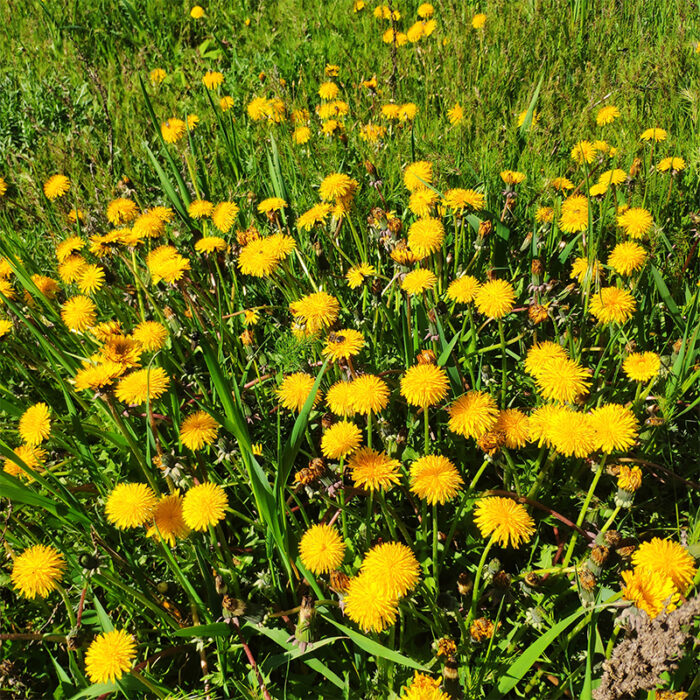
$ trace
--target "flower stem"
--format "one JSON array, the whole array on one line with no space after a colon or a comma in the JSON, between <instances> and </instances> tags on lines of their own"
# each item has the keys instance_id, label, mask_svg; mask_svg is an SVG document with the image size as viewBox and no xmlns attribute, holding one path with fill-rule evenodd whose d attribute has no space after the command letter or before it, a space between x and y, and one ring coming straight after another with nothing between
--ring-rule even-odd
<instances>
[{"instance_id":1,"label":"flower stem","mask_svg":"<svg viewBox=\"0 0 700 700\"><path fill-rule=\"evenodd\" d=\"M467 628L475 616L475 615L479 597L479 586L486 559L494 541L494 537L492 534L485 548L477 568L476 576L474 582L472 594L472 600L468 618L466 624Z\"/></svg>"},{"instance_id":2,"label":"flower stem","mask_svg":"<svg viewBox=\"0 0 700 700\"><path fill-rule=\"evenodd\" d=\"M600 531L598 536L602 537L612 525L614 522L621 509L621 505L617 505L609 518L603 526Z\"/></svg>"},{"instance_id":3,"label":"flower stem","mask_svg":"<svg viewBox=\"0 0 700 700\"><path fill-rule=\"evenodd\" d=\"M438 520L438 506L435 502L432 509L432 526L433 530L432 537L432 552L433 576L435 581L436 597L439 593L439 572L438 549L438 537L439 533Z\"/></svg>"},{"instance_id":4,"label":"flower stem","mask_svg":"<svg viewBox=\"0 0 700 700\"><path fill-rule=\"evenodd\" d=\"M501 347L502 357L501 407L502 411L506 406L506 377L507 359L503 320L499 318L498 324Z\"/></svg>"},{"instance_id":5,"label":"flower stem","mask_svg":"<svg viewBox=\"0 0 700 700\"><path fill-rule=\"evenodd\" d=\"M367 415L367 443L369 448L373 447L372 446L372 413L370 410Z\"/></svg>"},{"instance_id":6,"label":"flower stem","mask_svg":"<svg viewBox=\"0 0 700 700\"><path fill-rule=\"evenodd\" d=\"M429 427L429 410L428 406L424 406L424 452L426 456L429 451L430 440Z\"/></svg>"}]
</instances>

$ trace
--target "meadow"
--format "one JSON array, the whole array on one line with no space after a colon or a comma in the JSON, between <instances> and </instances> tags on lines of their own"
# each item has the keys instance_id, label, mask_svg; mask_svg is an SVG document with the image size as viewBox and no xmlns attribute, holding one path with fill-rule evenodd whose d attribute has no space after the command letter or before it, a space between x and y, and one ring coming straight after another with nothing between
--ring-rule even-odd
<instances>
[{"instance_id":1,"label":"meadow","mask_svg":"<svg viewBox=\"0 0 700 700\"><path fill-rule=\"evenodd\" d=\"M700 696L697 641L700 630L700 204L700 19L693 3L680 0L491 0L481 3L347 0L211 3L3 0L0 13L0 698L353 698L422 700L532 698L681 700Z\"/></svg>"}]
</instances>

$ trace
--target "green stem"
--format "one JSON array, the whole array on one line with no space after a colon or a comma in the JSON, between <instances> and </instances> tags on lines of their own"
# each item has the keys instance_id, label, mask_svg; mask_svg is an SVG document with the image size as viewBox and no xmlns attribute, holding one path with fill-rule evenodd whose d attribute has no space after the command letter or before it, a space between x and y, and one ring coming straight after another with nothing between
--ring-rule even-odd
<instances>
[{"instance_id":1,"label":"green stem","mask_svg":"<svg viewBox=\"0 0 700 700\"><path fill-rule=\"evenodd\" d=\"M506 388L507 382L506 375L507 363L506 344L504 332L504 325L502 319L498 319L498 324L501 347L502 355L502 366L501 399L501 409L504 410L506 406Z\"/></svg>"},{"instance_id":2,"label":"green stem","mask_svg":"<svg viewBox=\"0 0 700 700\"><path fill-rule=\"evenodd\" d=\"M615 520L621 509L621 505L617 505L609 518L603 526L600 531L598 537L602 537L607 531L611 526Z\"/></svg>"},{"instance_id":3,"label":"green stem","mask_svg":"<svg viewBox=\"0 0 700 700\"><path fill-rule=\"evenodd\" d=\"M430 443L429 424L429 411L428 406L424 406L424 454L428 456Z\"/></svg>"},{"instance_id":4,"label":"green stem","mask_svg":"<svg viewBox=\"0 0 700 700\"><path fill-rule=\"evenodd\" d=\"M580 527L585 518L597 484L603 472L607 455L603 455L594 477L592 481L577 520L576 523L577 527ZM566 554L562 564L563 567L567 567L572 557L575 544L579 533L575 529L572 534Z\"/></svg>"},{"instance_id":5,"label":"green stem","mask_svg":"<svg viewBox=\"0 0 700 700\"><path fill-rule=\"evenodd\" d=\"M484 566L489 552L494 542L494 536L492 535L487 544L478 565L472 593L472 600L468 618L466 624L468 628L474 618L479 597L479 586Z\"/></svg>"},{"instance_id":6,"label":"green stem","mask_svg":"<svg viewBox=\"0 0 700 700\"><path fill-rule=\"evenodd\" d=\"M370 410L367 415L367 443L369 448L373 447L372 446L372 413Z\"/></svg>"},{"instance_id":7,"label":"green stem","mask_svg":"<svg viewBox=\"0 0 700 700\"><path fill-rule=\"evenodd\" d=\"M435 581L436 597L439 593L439 571L438 548L438 536L439 532L438 521L438 506L435 502L432 509L432 527L433 531L432 536L432 552L433 576Z\"/></svg>"}]
</instances>

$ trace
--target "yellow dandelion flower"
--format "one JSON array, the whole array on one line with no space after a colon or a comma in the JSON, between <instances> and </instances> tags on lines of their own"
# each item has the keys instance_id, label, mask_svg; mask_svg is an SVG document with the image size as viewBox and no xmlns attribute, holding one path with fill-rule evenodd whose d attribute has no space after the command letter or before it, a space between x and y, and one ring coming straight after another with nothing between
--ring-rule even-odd
<instances>
[{"instance_id":1,"label":"yellow dandelion flower","mask_svg":"<svg viewBox=\"0 0 700 700\"><path fill-rule=\"evenodd\" d=\"M361 263L350 268L346 274L346 279L350 288L354 289L362 285L365 277L376 275L376 270L374 266L367 263Z\"/></svg>"},{"instance_id":2,"label":"yellow dandelion flower","mask_svg":"<svg viewBox=\"0 0 700 700\"><path fill-rule=\"evenodd\" d=\"M128 404L143 404L151 400L157 399L165 393L170 383L170 379L162 367L152 367L133 372L123 377L117 386L115 392L117 399Z\"/></svg>"},{"instance_id":3,"label":"yellow dandelion flower","mask_svg":"<svg viewBox=\"0 0 700 700\"><path fill-rule=\"evenodd\" d=\"M574 146L571 152L571 158L575 161L580 164L584 162L589 164L592 163L595 158L596 150L595 146L590 142L586 140L582 140Z\"/></svg>"},{"instance_id":4,"label":"yellow dandelion flower","mask_svg":"<svg viewBox=\"0 0 700 700\"><path fill-rule=\"evenodd\" d=\"M480 391L471 391L458 399L447 408L449 414L448 429L467 438L472 437L477 439L489 430L493 428L497 420L499 412L492 397L484 392Z\"/></svg>"},{"instance_id":5,"label":"yellow dandelion flower","mask_svg":"<svg viewBox=\"0 0 700 700\"><path fill-rule=\"evenodd\" d=\"M326 524L318 524L309 528L302 537L299 546L299 554L302 564L314 574L325 574L338 569L343 560L345 552L345 545L340 535L335 528Z\"/></svg>"},{"instance_id":6,"label":"yellow dandelion flower","mask_svg":"<svg viewBox=\"0 0 700 700\"><path fill-rule=\"evenodd\" d=\"M670 578L678 592L683 594L692 583L697 572L695 559L685 547L678 543L671 540L656 537L649 541L642 543L632 555L632 563L636 569L653 572L658 575Z\"/></svg>"},{"instance_id":7,"label":"yellow dandelion flower","mask_svg":"<svg viewBox=\"0 0 700 700\"><path fill-rule=\"evenodd\" d=\"M151 520L153 510L157 502L156 496L148 485L140 483L123 483L118 485L110 492L105 505L107 520L119 529L135 528L143 525Z\"/></svg>"},{"instance_id":8,"label":"yellow dandelion flower","mask_svg":"<svg viewBox=\"0 0 700 700\"><path fill-rule=\"evenodd\" d=\"M380 632L394 624L397 616L398 607L397 600L382 590L380 583L368 576L360 575L350 580L347 592L344 597L344 610L346 615L364 631Z\"/></svg>"},{"instance_id":9,"label":"yellow dandelion flower","mask_svg":"<svg viewBox=\"0 0 700 700\"><path fill-rule=\"evenodd\" d=\"M155 538L159 536L171 546L175 545L176 539L184 538L191 532L184 520L183 511L183 498L177 490L173 494L162 496L158 501L153 510L153 525L147 530L147 536Z\"/></svg>"},{"instance_id":10,"label":"yellow dandelion flower","mask_svg":"<svg viewBox=\"0 0 700 700\"><path fill-rule=\"evenodd\" d=\"M577 362L566 357L553 357L536 369L534 376L539 391L545 399L566 403L573 403L577 397L588 394L591 381L589 371Z\"/></svg>"},{"instance_id":11,"label":"yellow dandelion flower","mask_svg":"<svg viewBox=\"0 0 700 700\"><path fill-rule=\"evenodd\" d=\"M325 431L321 443L321 450L324 456L333 459L338 459L347 455L359 447L361 440L362 434L359 428L353 423L346 421L342 421L335 424Z\"/></svg>"},{"instance_id":12,"label":"yellow dandelion flower","mask_svg":"<svg viewBox=\"0 0 700 700\"><path fill-rule=\"evenodd\" d=\"M307 335L311 335L333 324L338 316L340 307L337 298L322 291L307 295L289 304L295 322L303 326Z\"/></svg>"},{"instance_id":13,"label":"yellow dandelion flower","mask_svg":"<svg viewBox=\"0 0 700 700\"><path fill-rule=\"evenodd\" d=\"M511 312L514 305L515 297L515 290L509 282L501 279L495 279L482 284L476 292L474 301L478 311L489 318L499 319Z\"/></svg>"},{"instance_id":14,"label":"yellow dandelion flower","mask_svg":"<svg viewBox=\"0 0 700 700\"><path fill-rule=\"evenodd\" d=\"M471 189L454 188L446 191L443 200L443 205L461 215L465 209L470 208L478 211L484 209L485 205L485 197L483 194Z\"/></svg>"},{"instance_id":15,"label":"yellow dandelion flower","mask_svg":"<svg viewBox=\"0 0 700 700\"><path fill-rule=\"evenodd\" d=\"M630 319L636 308L636 302L631 293L624 289L616 287L602 287L600 291L592 296L590 303L590 312L601 324L616 323L623 323Z\"/></svg>"},{"instance_id":16,"label":"yellow dandelion flower","mask_svg":"<svg viewBox=\"0 0 700 700\"><path fill-rule=\"evenodd\" d=\"M97 291L102 288L105 278L105 274L104 270L101 266L93 264L87 264L82 267L77 281L77 285L80 291L84 294L93 294Z\"/></svg>"},{"instance_id":17,"label":"yellow dandelion flower","mask_svg":"<svg viewBox=\"0 0 700 700\"><path fill-rule=\"evenodd\" d=\"M85 655L85 666L88 677L92 683L102 683L115 682L131 669L132 663L136 655L136 645L133 637L123 630L112 630L97 636L91 643Z\"/></svg>"},{"instance_id":18,"label":"yellow dandelion flower","mask_svg":"<svg viewBox=\"0 0 700 700\"><path fill-rule=\"evenodd\" d=\"M307 126L303 125L296 128L292 134L292 138L295 144L299 145L303 145L309 142L311 138L312 134L311 129Z\"/></svg>"},{"instance_id":19,"label":"yellow dandelion flower","mask_svg":"<svg viewBox=\"0 0 700 700\"><path fill-rule=\"evenodd\" d=\"M272 237L254 239L250 241L240 250L237 265L242 273L258 277L265 277L271 274L278 266L280 259L275 248L274 242L269 239Z\"/></svg>"},{"instance_id":20,"label":"yellow dandelion flower","mask_svg":"<svg viewBox=\"0 0 700 700\"><path fill-rule=\"evenodd\" d=\"M510 449L516 449L524 447L529 440L530 429L529 426L529 418L518 409L507 409L499 412L497 420L493 427L494 430L505 434L505 446Z\"/></svg>"},{"instance_id":21,"label":"yellow dandelion flower","mask_svg":"<svg viewBox=\"0 0 700 700\"><path fill-rule=\"evenodd\" d=\"M633 446L637 438L638 422L630 409L618 404L605 404L591 411L591 421L596 434L596 447L606 453L617 451L627 451Z\"/></svg>"},{"instance_id":22,"label":"yellow dandelion flower","mask_svg":"<svg viewBox=\"0 0 700 700\"><path fill-rule=\"evenodd\" d=\"M641 487L642 481L642 472L639 466L634 466L630 467L625 465L621 465L617 480L618 488L625 491L632 493L636 491Z\"/></svg>"},{"instance_id":23,"label":"yellow dandelion flower","mask_svg":"<svg viewBox=\"0 0 700 700\"><path fill-rule=\"evenodd\" d=\"M644 352L642 353L632 353L625 358L622 365L624 373L632 380L638 382L646 382L650 380L658 374L661 364L660 356L653 352Z\"/></svg>"},{"instance_id":24,"label":"yellow dandelion flower","mask_svg":"<svg viewBox=\"0 0 700 700\"><path fill-rule=\"evenodd\" d=\"M146 257L146 263L149 269L153 283L156 284L162 281L172 284L181 279L190 268L190 264L189 260L178 253L177 249L172 246L166 245L160 246L149 253Z\"/></svg>"},{"instance_id":25,"label":"yellow dandelion flower","mask_svg":"<svg viewBox=\"0 0 700 700\"><path fill-rule=\"evenodd\" d=\"M440 679L434 679L415 670L412 680L401 689L401 700L450 700L450 695L440 690Z\"/></svg>"},{"instance_id":26,"label":"yellow dandelion flower","mask_svg":"<svg viewBox=\"0 0 700 700\"><path fill-rule=\"evenodd\" d=\"M206 88L210 90L214 90L221 86L224 80L224 76L221 72L215 71L207 71L207 73L203 76L202 81Z\"/></svg>"},{"instance_id":27,"label":"yellow dandelion flower","mask_svg":"<svg viewBox=\"0 0 700 700\"><path fill-rule=\"evenodd\" d=\"M468 275L464 275L452 281L448 287L446 294L448 298L457 303L464 304L474 301L477 292L479 288L480 284L475 277Z\"/></svg>"},{"instance_id":28,"label":"yellow dandelion flower","mask_svg":"<svg viewBox=\"0 0 700 700\"><path fill-rule=\"evenodd\" d=\"M59 262L59 263L64 261L72 255L83 248L86 244L85 240L76 236L72 236L59 243L56 247L56 256Z\"/></svg>"},{"instance_id":29,"label":"yellow dandelion flower","mask_svg":"<svg viewBox=\"0 0 700 700\"><path fill-rule=\"evenodd\" d=\"M565 200L562 204L559 226L564 233L576 233L587 229L589 221L589 206L588 199L582 195L573 195Z\"/></svg>"},{"instance_id":30,"label":"yellow dandelion flower","mask_svg":"<svg viewBox=\"0 0 700 700\"><path fill-rule=\"evenodd\" d=\"M332 361L335 362L341 359L346 359L358 355L365 343L364 336L359 331L352 329L341 329L330 334L324 347L322 353Z\"/></svg>"},{"instance_id":31,"label":"yellow dandelion flower","mask_svg":"<svg viewBox=\"0 0 700 700\"><path fill-rule=\"evenodd\" d=\"M172 117L161 124L161 134L165 142L172 144L176 143L186 134L186 125L184 121L176 117Z\"/></svg>"},{"instance_id":32,"label":"yellow dandelion flower","mask_svg":"<svg viewBox=\"0 0 700 700\"><path fill-rule=\"evenodd\" d=\"M61 315L62 319L68 328L73 331L84 331L91 327L95 323L97 309L93 301L85 296L77 295L68 299L62 306Z\"/></svg>"},{"instance_id":33,"label":"yellow dandelion flower","mask_svg":"<svg viewBox=\"0 0 700 700\"><path fill-rule=\"evenodd\" d=\"M428 504L433 505L438 503L443 504L454 498L460 492L463 480L453 463L446 457L439 455L427 455L416 460L412 465L410 471L410 490L420 498L426 500Z\"/></svg>"},{"instance_id":34,"label":"yellow dandelion flower","mask_svg":"<svg viewBox=\"0 0 700 700\"><path fill-rule=\"evenodd\" d=\"M400 482L399 461L391 458L385 453L376 451L368 447L363 447L353 452L348 461L348 466L355 486L372 491L380 489L389 490L391 486Z\"/></svg>"},{"instance_id":35,"label":"yellow dandelion flower","mask_svg":"<svg viewBox=\"0 0 700 700\"><path fill-rule=\"evenodd\" d=\"M404 186L411 192L426 186L432 184L433 174L433 167L431 163L427 161L417 161L407 166L404 172Z\"/></svg>"},{"instance_id":36,"label":"yellow dandelion flower","mask_svg":"<svg viewBox=\"0 0 700 700\"><path fill-rule=\"evenodd\" d=\"M387 407L389 396L389 389L386 383L380 378L374 375L366 374L357 377L350 384L350 397L351 405L355 412L365 415L372 413L376 413Z\"/></svg>"},{"instance_id":37,"label":"yellow dandelion flower","mask_svg":"<svg viewBox=\"0 0 700 700\"><path fill-rule=\"evenodd\" d=\"M150 352L159 350L164 346L168 336L168 332L164 326L158 322L152 321L143 321L136 326L131 334L133 338L141 347L145 351Z\"/></svg>"},{"instance_id":38,"label":"yellow dandelion flower","mask_svg":"<svg viewBox=\"0 0 700 700\"><path fill-rule=\"evenodd\" d=\"M434 406L446 397L449 383L445 370L434 364L418 364L408 369L401 380L401 395L405 397L409 404L425 408L430 406Z\"/></svg>"},{"instance_id":39,"label":"yellow dandelion flower","mask_svg":"<svg viewBox=\"0 0 700 700\"><path fill-rule=\"evenodd\" d=\"M26 598L32 599L38 596L44 598L57 588L66 566L64 556L52 546L38 544L27 549L14 560L10 578L14 587Z\"/></svg>"},{"instance_id":40,"label":"yellow dandelion flower","mask_svg":"<svg viewBox=\"0 0 700 700\"><path fill-rule=\"evenodd\" d=\"M221 252L226 251L229 247L226 241L222 238L215 236L205 236L197 241L195 244L195 249L197 252L204 253Z\"/></svg>"},{"instance_id":41,"label":"yellow dandelion flower","mask_svg":"<svg viewBox=\"0 0 700 700\"><path fill-rule=\"evenodd\" d=\"M458 101L453 107L448 110L447 114L450 124L454 126L460 124L464 119L464 110Z\"/></svg>"},{"instance_id":42,"label":"yellow dandelion flower","mask_svg":"<svg viewBox=\"0 0 700 700\"><path fill-rule=\"evenodd\" d=\"M615 105L607 105L598 110L596 117L596 122L598 126L603 126L611 123L620 116L620 111Z\"/></svg>"},{"instance_id":43,"label":"yellow dandelion flower","mask_svg":"<svg viewBox=\"0 0 700 700\"><path fill-rule=\"evenodd\" d=\"M161 68L156 68L151 70L149 74L149 78L151 82L154 86L159 84L163 82L166 77L166 71Z\"/></svg>"},{"instance_id":44,"label":"yellow dandelion flower","mask_svg":"<svg viewBox=\"0 0 700 700\"><path fill-rule=\"evenodd\" d=\"M354 392L352 385L354 383L341 380L335 383L328 391L326 397L326 402L331 411L335 414L341 417L348 417L353 416L356 412L353 406L352 399Z\"/></svg>"},{"instance_id":45,"label":"yellow dandelion flower","mask_svg":"<svg viewBox=\"0 0 700 700\"><path fill-rule=\"evenodd\" d=\"M77 281L80 277L87 263L85 259L79 255L71 255L63 260L58 267L58 273L64 283L69 284Z\"/></svg>"},{"instance_id":46,"label":"yellow dandelion flower","mask_svg":"<svg viewBox=\"0 0 700 700\"><path fill-rule=\"evenodd\" d=\"M205 12L203 8L199 5L195 5L190 12L190 16L194 19L200 19L205 16Z\"/></svg>"},{"instance_id":47,"label":"yellow dandelion flower","mask_svg":"<svg viewBox=\"0 0 700 700\"><path fill-rule=\"evenodd\" d=\"M115 226L123 225L133 220L138 216L139 212L137 205L132 200L125 198L117 198L109 203L106 212L107 219Z\"/></svg>"},{"instance_id":48,"label":"yellow dandelion flower","mask_svg":"<svg viewBox=\"0 0 700 700\"><path fill-rule=\"evenodd\" d=\"M195 219L198 219L211 216L215 206L211 202L204 200L199 200L199 199L191 202L188 208L188 212L189 216Z\"/></svg>"},{"instance_id":49,"label":"yellow dandelion flower","mask_svg":"<svg viewBox=\"0 0 700 700\"><path fill-rule=\"evenodd\" d=\"M656 166L658 171L663 172L671 171L674 172L679 172L685 169L686 163L684 159L679 157L668 157L662 159Z\"/></svg>"},{"instance_id":50,"label":"yellow dandelion flower","mask_svg":"<svg viewBox=\"0 0 700 700\"><path fill-rule=\"evenodd\" d=\"M52 201L65 195L69 191L71 183L69 179L64 175L60 174L52 175L44 184L43 189L46 198Z\"/></svg>"},{"instance_id":51,"label":"yellow dandelion flower","mask_svg":"<svg viewBox=\"0 0 700 700\"><path fill-rule=\"evenodd\" d=\"M332 210L331 204L321 203L303 213L298 217L296 222L297 228L307 231L310 231L315 225L325 223L329 216Z\"/></svg>"},{"instance_id":52,"label":"yellow dandelion flower","mask_svg":"<svg viewBox=\"0 0 700 700\"><path fill-rule=\"evenodd\" d=\"M537 209L535 213L535 220L539 223L552 223L554 217L554 213L553 208L540 206Z\"/></svg>"},{"instance_id":53,"label":"yellow dandelion flower","mask_svg":"<svg viewBox=\"0 0 700 700\"><path fill-rule=\"evenodd\" d=\"M483 538L493 537L494 541L504 546L510 545L514 548L519 548L520 544L529 542L535 530L534 521L522 505L509 498L487 497L478 500L475 507L475 522Z\"/></svg>"},{"instance_id":54,"label":"yellow dandelion flower","mask_svg":"<svg viewBox=\"0 0 700 700\"><path fill-rule=\"evenodd\" d=\"M409 200L409 208L412 213L419 217L425 219L429 218L438 199L438 194L432 190L427 188L420 188L411 193Z\"/></svg>"},{"instance_id":55,"label":"yellow dandelion flower","mask_svg":"<svg viewBox=\"0 0 700 700\"><path fill-rule=\"evenodd\" d=\"M26 444L30 446L35 446L48 439L51 429L50 409L45 403L39 402L25 410L20 419L19 424L19 435Z\"/></svg>"},{"instance_id":56,"label":"yellow dandelion flower","mask_svg":"<svg viewBox=\"0 0 700 700\"><path fill-rule=\"evenodd\" d=\"M413 296L424 292L434 287L437 281L436 277L432 271L426 268L419 268L407 273L401 283L401 287L409 295Z\"/></svg>"},{"instance_id":57,"label":"yellow dandelion flower","mask_svg":"<svg viewBox=\"0 0 700 700\"><path fill-rule=\"evenodd\" d=\"M409 547L401 543L395 542L386 542L374 546L366 555L361 565L360 576L367 576L372 580L377 582L381 591L393 598L401 598L413 590L419 581L420 569L417 559Z\"/></svg>"},{"instance_id":58,"label":"yellow dandelion flower","mask_svg":"<svg viewBox=\"0 0 700 700\"><path fill-rule=\"evenodd\" d=\"M666 140L668 136L668 132L661 128L651 128L644 131L640 136L640 140L648 142L651 141L657 142L661 142Z\"/></svg>"},{"instance_id":59,"label":"yellow dandelion flower","mask_svg":"<svg viewBox=\"0 0 700 700\"><path fill-rule=\"evenodd\" d=\"M526 177L524 173L517 171L508 170L500 171L500 176L504 183L511 186L515 185L520 184L525 181Z\"/></svg>"},{"instance_id":60,"label":"yellow dandelion flower","mask_svg":"<svg viewBox=\"0 0 700 700\"><path fill-rule=\"evenodd\" d=\"M289 410L298 412L301 411L312 391L315 381L314 377L302 372L296 372L284 378L277 390L278 397L283 407ZM316 405L320 399L318 392L314 398L313 405Z\"/></svg>"},{"instance_id":61,"label":"yellow dandelion flower","mask_svg":"<svg viewBox=\"0 0 700 700\"><path fill-rule=\"evenodd\" d=\"M625 232L630 237L636 239L642 238L653 227L653 218L649 211L643 208L629 208L617 217L617 223Z\"/></svg>"},{"instance_id":62,"label":"yellow dandelion flower","mask_svg":"<svg viewBox=\"0 0 700 700\"><path fill-rule=\"evenodd\" d=\"M477 30L483 29L486 23L487 17L484 13L478 13L473 16L471 23L473 28Z\"/></svg>"},{"instance_id":63,"label":"yellow dandelion flower","mask_svg":"<svg viewBox=\"0 0 700 700\"><path fill-rule=\"evenodd\" d=\"M211 213L211 217L214 224L221 232L225 233L229 231L233 225L239 212L239 208L237 204L229 201L225 201L218 204L214 207Z\"/></svg>"},{"instance_id":64,"label":"yellow dandelion flower","mask_svg":"<svg viewBox=\"0 0 700 700\"><path fill-rule=\"evenodd\" d=\"M662 611L673 611L681 600L671 579L652 570L638 568L633 571L628 570L621 573L624 583L622 590L623 597L633 602L636 607L644 611L653 619Z\"/></svg>"},{"instance_id":65,"label":"yellow dandelion flower","mask_svg":"<svg viewBox=\"0 0 700 700\"><path fill-rule=\"evenodd\" d=\"M194 451L213 443L217 436L219 426L215 419L204 411L197 411L184 419L180 427L180 440L185 446Z\"/></svg>"},{"instance_id":66,"label":"yellow dandelion flower","mask_svg":"<svg viewBox=\"0 0 700 700\"><path fill-rule=\"evenodd\" d=\"M183 500L183 518L188 527L196 531L203 531L224 519L225 511L228 506L228 499L224 490L220 485L210 482L205 482L187 490Z\"/></svg>"},{"instance_id":67,"label":"yellow dandelion flower","mask_svg":"<svg viewBox=\"0 0 700 700\"><path fill-rule=\"evenodd\" d=\"M431 218L425 218L415 222L410 226L408 234L408 246L413 253L420 259L424 258L440 249L445 235L444 227L439 219ZM419 192L423 190L416 190L412 196Z\"/></svg>"},{"instance_id":68,"label":"yellow dandelion flower","mask_svg":"<svg viewBox=\"0 0 700 700\"><path fill-rule=\"evenodd\" d=\"M4 337L10 333L13 327L12 321L8 319L0 319L0 338Z\"/></svg>"},{"instance_id":69,"label":"yellow dandelion flower","mask_svg":"<svg viewBox=\"0 0 700 700\"><path fill-rule=\"evenodd\" d=\"M579 284L583 285L587 275L590 275L593 281L599 281L603 274L602 266L598 260L594 260L590 266L587 257L579 257L574 260L572 267L570 278L578 280Z\"/></svg>"},{"instance_id":70,"label":"yellow dandelion flower","mask_svg":"<svg viewBox=\"0 0 700 700\"><path fill-rule=\"evenodd\" d=\"M596 449L596 433L590 415L574 411L566 407L561 407L551 413L546 430L547 438L556 451L568 457L573 456L581 458L586 457Z\"/></svg>"}]
</instances>

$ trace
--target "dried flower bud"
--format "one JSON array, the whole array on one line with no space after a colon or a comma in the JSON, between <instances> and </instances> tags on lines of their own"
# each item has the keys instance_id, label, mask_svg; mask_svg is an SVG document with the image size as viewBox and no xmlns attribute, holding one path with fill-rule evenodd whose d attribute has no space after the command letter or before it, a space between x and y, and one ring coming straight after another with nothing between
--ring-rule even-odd
<instances>
[{"instance_id":1,"label":"dried flower bud","mask_svg":"<svg viewBox=\"0 0 700 700\"><path fill-rule=\"evenodd\" d=\"M531 322L536 325L545 321L548 319L548 306L546 305L533 304L528 307L528 315Z\"/></svg>"},{"instance_id":2,"label":"dried flower bud","mask_svg":"<svg viewBox=\"0 0 700 700\"><path fill-rule=\"evenodd\" d=\"M541 585L542 581L542 576L534 572L528 572L524 578L525 583L531 588L535 588Z\"/></svg>"},{"instance_id":3,"label":"dried flower bud","mask_svg":"<svg viewBox=\"0 0 700 700\"><path fill-rule=\"evenodd\" d=\"M401 233L403 226L402 221L398 218L394 217L389 220L387 225L392 234L397 235Z\"/></svg>"},{"instance_id":4,"label":"dried flower bud","mask_svg":"<svg viewBox=\"0 0 700 700\"><path fill-rule=\"evenodd\" d=\"M323 430L328 430L335 422L333 414L328 412L322 416L321 423Z\"/></svg>"},{"instance_id":5,"label":"dried flower bud","mask_svg":"<svg viewBox=\"0 0 700 700\"><path fill-rule=\"evenodd\" d=\"M505 443L506 439L506 435L505 432L498 430L491 430L483 434L477 441L479 448L487 454L491 456L498 452Z\"/></svg>"},{"instance_id":6,"label":"dried flower bud","mask_svg":"<svg viewBox=\"0 0 700 700\"><path fill-rule=\"evenodd\" d=\"M489 236L493 230L493 226L491 220L485 220L480 222L478 232L478 237L483 239Z\"/></svg>"},{"instance_id":7,"label":"dried flower bud","mask_svg":"<svg viewBox=\"0 0 700 700\"><path fill-rule=\"evenodd\" d=\"M539 276L543 274L544 270L544 266L541 260L537 258L533 258L531 262L531 271L533 275Z\"/></svg>"},{"instance_id":8,"label":"dried flower bud","mask_svg":"<svg viewBox=\"0 0 700 700\"><path fill-rule=\"evenodd\" d=\"M367 173L371 176L375 178L377 177L377 170L373 163L369 160L365 160L364 162L364 166Z\"/></svg>"},{"instance_id":9,"label":"dried flower bud","mask_svg":"<svg viewBox=\"0 0 700 700\"><path fill-rule=\"evenodd\" d=\"M484 617L476 619L471 625L469 632L473 640L478 643L491 638L494 631L494 623Z\"/></svg>"},{"instance_id":10,"label":"dried flower bud","mask_svg":"<svg viewBox=\"0 0 700 700\"><path fill-rule=\"evenodd\" d=\"M435 364L436 360L436 355L434 351L429 349L424 349L418 354L417 359L417 364Z\"/></svg>"},{"instance_id":11,"label":"dried flower bud","mask_svg":"<svg viewBox=\"0 0 700 700\"><path fill-rule=\"evenodd\" d=\"M501 589L508 589L511 584L511 577L506 571L500 570L494 575L493 580L493 584L497 587Z\"/></svg>"},{"instance_id":12,"label":"dried flower bud","mask_svg":"<svg viewBox=\"0 0 700 700\"><path fill-rule=\"evenodd\" d=\"M333 570L330 575L330 586L332 590L339 594L343 594L347 592L349 586L350 580L349 576L340 570Z\"/></svg>"},{"instance_id":13,"label":"dried flower bud","mask_svg":"<svg viewBox=\"0 0 700 700\"><path fill-rule=\"evenodd\" d=\"M583 568L578 573L580 583L583 590L589 592L595 588L596 584L596 578L590 570Z\"/></svg>"},{"instance_id":14,"label":"dried flower bud","mask_svg":"<svg viewBox=\"0 0 700 700\"><path fill-rule=\"evenodd\" d=\"M596 545L591 551L591 559L596 566L602 567L608 559L610 551L609 548L603 545Z\"/></svg>"},{"instance_id":15,"label":"dried flower bud","mask_svg":"<svg viewBox=\"0 0 700 700\"><path fill-rule=\"evenodd\" d=\"M450 637L446 636L441 638L437 641L437 646L436 655L438 656L449 657L455 654L457 649L455 641Z\"/></svg>"},{"instance_id":16,"label":"dried flower bud","mask_svg":"<svg viewBox=\"0 0 700 700\"><path fill-rule=\"evenodd\" d=\"M461 572L458 577L457 584L459 595L464 596L468 596L472 592L473 586L473 582L469 576L466 572Z\"/></svg>"}]
</instances>

